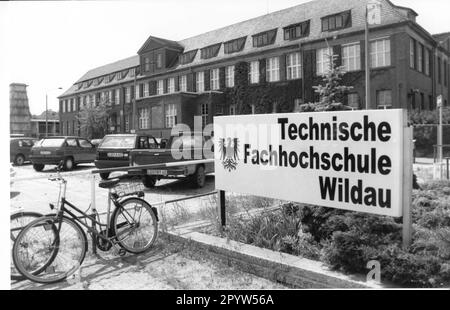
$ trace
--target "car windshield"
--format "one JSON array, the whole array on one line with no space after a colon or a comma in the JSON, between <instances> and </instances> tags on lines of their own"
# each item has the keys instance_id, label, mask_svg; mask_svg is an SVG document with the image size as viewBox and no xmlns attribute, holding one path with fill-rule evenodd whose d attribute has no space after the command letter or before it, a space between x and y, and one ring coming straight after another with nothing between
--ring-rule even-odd
<instances>
[{"instance_id":1,"label":"car windshield","mask_svg":"<svg viewBox=\"0 0 450 310\"><path fill-rule=\"evenodd\" d=\"M64 138L55 138L53 139L45 139L41 140L41 141L38 145L41 147L61 147L64 141Z\"/></svg>"},{"instance_id":2,"label":"car windshield","mask_svg":"<svg viewBox=\"0 0 450 310\"><path fill-rule=\"evenodd\" d=\"M135 137L133 136L129 137L121 136L114 136L109 137L105 137L99 146L99 148L134 148L135 142Z\"/></svg>"},{"instance_id":3,"label":"car windshield","mask_svg":"<svg viewBox=\"0 0 450 310\"><path fill-rule=\"evenodd\" d=\"M198 135L193 136L189 135L183 135L185 136L174 137L172 138L173 140L171 145L177 146L177 147L182 145L184 149L185 148L196 147L200 147L200 149L203 145L202 136Z\"/></svg>"}]
</instances>

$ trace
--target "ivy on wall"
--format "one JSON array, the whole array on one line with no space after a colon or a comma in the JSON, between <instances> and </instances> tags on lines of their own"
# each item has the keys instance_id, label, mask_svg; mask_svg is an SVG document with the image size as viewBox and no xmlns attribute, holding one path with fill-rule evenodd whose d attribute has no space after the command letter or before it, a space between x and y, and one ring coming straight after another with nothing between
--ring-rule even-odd
<instances>
[{"instance_id":1,"label":"ivy on wall","mask_svg":"<svg viewBox=\"0 0 450 310\"><path fill-rule=\"evenodd\" d=\"M270 113L274 110L274 105L278 113L291 112L294 110L294 100L302 97L301 80L282 81L271 83L266 82L266 75L265 62L262 58L260 61L260 75L259 83L254 85L249 84L249 64L246 62L240 62L235 65L235 88L224 88L224 104L227 109L232 104L236 105L236 114L251 114L252 110L252 106L255 106L255 114Z\"/></svg>"}]
</instances>

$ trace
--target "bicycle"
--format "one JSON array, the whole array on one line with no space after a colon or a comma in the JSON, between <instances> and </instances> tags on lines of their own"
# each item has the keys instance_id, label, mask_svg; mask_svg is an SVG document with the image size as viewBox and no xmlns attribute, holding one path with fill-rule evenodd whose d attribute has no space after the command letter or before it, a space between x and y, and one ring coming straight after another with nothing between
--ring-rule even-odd
<instances>
[{"instance_id":1,"label":"bicycle","mask_svg":"<svg viewBox=\"0 0 450 310\"><path fill-rule=\"evenodd\" d=\"M67 182L61 175L59 166L56 178L48 178L52 181L59 181L59 193L56 207L50 203L50 208L56 210L56 215L44 216L29 223L18 235L13 247L13 257L14 265L21 274L28 279L40 283L53 283L63 280L73 274L81 265L88 249L88 243L84 227L92 239L93 247L103 251L108 251L113 247L119 255L124 256L126 252L137 254L147 251L156 241L158 230L158 220L156 208L152 207L143 199L144 195L140 182L134 182L122 184L119 178L104 180L99 183L99 187L108 189L108 203L106 224L101 222L100 215L94 207L91 214L82 211L65 198L66 194ZM115 208L111 213L111 202Z\"/></svg>"},{"instance_id":2,"label":"bicycle","mask_svg":"<svg viewBox=\"0 0 450 310\"><path fill-rule=\"evenodd\" d=\"M14 242L17 236L21 230L33 220L39 218L43 215L37 212L21 211L13 213L10 217L10 229L11 251L12 256L12 250ZM15 267L12 258L11 261L11 272L10 274L11 280L15 280L19 281L25 279L25 277L21 275Z\"/></svg>"}]
</instances>

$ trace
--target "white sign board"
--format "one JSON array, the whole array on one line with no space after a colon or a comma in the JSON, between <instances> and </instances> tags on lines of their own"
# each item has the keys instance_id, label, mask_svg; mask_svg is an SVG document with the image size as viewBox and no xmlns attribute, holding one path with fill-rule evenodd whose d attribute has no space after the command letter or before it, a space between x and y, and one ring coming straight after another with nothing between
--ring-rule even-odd
<instances>
[{"instance_id":1,"label":"white sign board","mask_svg":"<svg viewBox=\"0 0 450 310\"><path fill-rule=\"evenodd\" d=\"M442 107L442 97L443 99L442 95L438 95L437 98L437 106L438 108Z\"/></svg>"},{"instance_id":2,"label":"white sign board","mask_svg":"<svg viewBox=\"0 0 450 310\"><path fill-rule=\"evenodd\" d=\"M403 183L403 131L406 126L406 111L399 109L389 110L347 111L331 112L220 116L214 118L215 150L215 180L217 189L222 190L335 208L398 217L402 215Z\"/></svg>"}]
</instances>

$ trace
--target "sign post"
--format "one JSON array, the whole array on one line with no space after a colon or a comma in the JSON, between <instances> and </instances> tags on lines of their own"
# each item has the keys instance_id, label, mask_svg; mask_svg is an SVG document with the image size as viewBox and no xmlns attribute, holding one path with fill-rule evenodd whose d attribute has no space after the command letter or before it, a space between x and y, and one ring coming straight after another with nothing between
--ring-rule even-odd
<instances>
[{"instance_id":1,"label":"sign post","mask_svg":"<svg viewBox=\"0 0 450 310\"><path fill-rule=\"evenodd\" d=\"M413 173L412 168L413 157L412 159L413 149L412 141L413 135L413 127L404 127L403 154L404 158L403 171L403 203L402 207L403 211L402 222L402 244L405 249L411 244L412 236L412 218L411 213L412 193L412 189Z\"/></svg>"},{"instance_id":2,"label":"sign post","mask_svg":"<svg viewBox=\"0 0 450 310\"><path fill-rule=\"evenodd\" d=\"M437 107L439 115L439 119L437 131L437 153L438 151L437 158L437 163L439 168L438 171L439 175L438 179L442 179L442 175L443 151L443 137L442 116L442 105L443 107L442 100L442 95L438 95L440 96L437 96Z\"/></svg>"}]
</instances>

